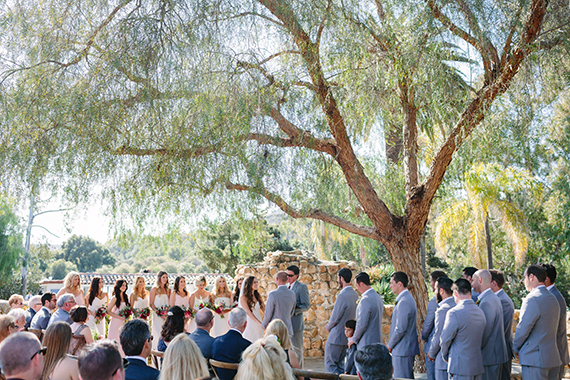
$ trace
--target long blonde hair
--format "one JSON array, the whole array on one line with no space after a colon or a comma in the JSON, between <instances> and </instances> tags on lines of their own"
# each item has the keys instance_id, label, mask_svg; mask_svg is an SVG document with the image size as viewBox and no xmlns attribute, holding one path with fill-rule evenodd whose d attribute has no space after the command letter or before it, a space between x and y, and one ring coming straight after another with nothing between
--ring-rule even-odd
<instances>
[{"instance_id":1,"label":"long blonde hair","mask_svg":"<svg viewBox=\"0 0 570 380\"><path fill-rule=\"evenodd\" d=\"M231 297L231 293L228 286L226 278L222 276L218 276L215 281L214 292L213 292L215 297L226 297L230 298ZM219 284L221 280L225 280L226 282L225 288L223 294L221 291L220 286Z\"/></svg>"},{"instance_id":2,"label":"long blonde hair","mask_svg":"<svg viewBox=\"0 0 570 380\"><path fill-rule=\"evenodd\" d=\"M177 380L194 379L209 375L208 367L206 361L196 343L185 334L179 334L170 342L165 352L159 380Z\"/></svg>"},{"instance_id":3,"label":"long blonde hair","mask_svg":"<svg viewBox=\"0 0 570 380\"><path fill-rule=\"evenodd\" d=\"M68 273L64 279L64 288L73 290L77 290L81 288L81 278L79 273L73 271ZM79 283L75 288L73 285L73 281L75 277L79 277Z\"/></svg>"},{"instance_id":4,"label":"long blonde hair","mask_svg":"<svg viewBox=\"0 0 570 380\"><path fill-rule=\"evenodd\" d=\"M274 337L268 337L259 340L249 346L243 353L241 362L236 376L233 380L295 380L291 367L286 361L286 355L283 349L275 339Z\"/></svg>"},{"instance_id":5,"label":"long blonde hair","mask_svg":"<svg viewBox=\"0 0 570 380\"><path fill-rule=\"evenodd\" d=\"M70 346L72 335L72 331L70 325L65 322L57 322L48 326L44 337L42 343L47 349L47 350L44 360L44 364L41 379L48 380L53 371L59 362L65 358Z\"/></svg>"},{"instance_id":6,"label":"long blonde hair","mask_svg":"<svg viewBox=\"0 0 570 380\"><path fill-rule=\"evenodd\" d=\"M288 328L282 320L278 319L274 319L267 327L265 331L265 337L268 337L270 335L275 335L278 339L281 346L284 350L288 350L292 348L291 342L289 337Z\"/></svg>"},{"instance_id":7,"label":"long blonde hair","mask_svg":"<svg viewBox=\"0 0 570 380\"><path fill-rule=\"evenodd\" d=\"M143 288L142 294L140 293L139 293L137 284L138 284L139 279L142 279L144 284L146 284L145 280L143 276L136 276L134 280L133 287L133 292L135 295L135 297L133 297L133 300L135 300L139 298L143 299L147 297L148 292L145 288L143 285Z\"/></svg>"}]
</instances>

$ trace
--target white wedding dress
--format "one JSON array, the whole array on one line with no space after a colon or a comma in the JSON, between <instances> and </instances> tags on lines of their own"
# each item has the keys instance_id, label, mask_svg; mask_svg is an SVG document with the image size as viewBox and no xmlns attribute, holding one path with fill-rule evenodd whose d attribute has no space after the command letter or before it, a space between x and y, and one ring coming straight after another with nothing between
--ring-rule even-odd
<instances>
[{"instance_id":1,"label":"white wedding dress","mask_svg":"<svg viewBox=\"0 0 570 380\"><path fill-rule=\"evenodd\" d=\"M252 343L259 339L263 338L264 334L264 329L255 321L248 315L247 318L247 325L245 330L243 333L243 337L248 340L252 342ZM254 307L252 311L255 317L260 321L262 321L260 310L260 305L258 301Z\"/></svg>"}]
</instances>

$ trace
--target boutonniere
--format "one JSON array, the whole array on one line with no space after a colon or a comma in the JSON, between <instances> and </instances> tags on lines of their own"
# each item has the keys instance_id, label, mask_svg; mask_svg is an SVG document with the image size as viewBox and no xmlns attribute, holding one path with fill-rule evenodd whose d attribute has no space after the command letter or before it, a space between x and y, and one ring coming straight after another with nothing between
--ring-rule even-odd
<instances>
[{"instance_id":1,"label":"boutonniere","mask_svg":"<svg viewBox=\"0 0 570 380\"><path fill-rule=\"evenodd\" d=\"M481 300L478 299L476 302L476 305L479 306L479 305L481 301Z\"/></svg>"}]
</instances>

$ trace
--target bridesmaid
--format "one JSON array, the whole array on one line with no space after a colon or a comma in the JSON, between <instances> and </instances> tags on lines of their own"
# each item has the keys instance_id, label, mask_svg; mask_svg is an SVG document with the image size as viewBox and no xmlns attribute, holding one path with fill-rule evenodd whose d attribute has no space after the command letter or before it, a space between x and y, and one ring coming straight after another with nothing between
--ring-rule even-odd
<instances>
[{"instance_id":1,"label":"bridesmaid","mask_svg":"<svg viewBox=\"0 0 570 380\"><path fill-rule=\"evenodd\" d=\"M184 309L189 307L189 293L186 288L186 279L182 276L178 276L175 280L173 290L170 295L170 307L178 306ZM188 330L190 328L189 323L184 327Z\"/></svg>"},{"instance_id":2,"label":"bridesmaid","mask_svg":"<svg viewBox=\"0 0 570 380\"><path fill-rule=\"evenodd\" d=\"M235 279L236 284L232 293L231 297L231 301L232 305L237 304L239 301L240 293L244 278L240 276Z\"/></svg>"},{"instance_id":3,"label":"bridesmaid","mask_svg":"<svg viewBox=\"0 0 570 380\"><path fill-rule=\"evenodd\" d=\"M216 337L223 335L229 331L229 326L227 318L222 319L222 316L228 313L231 309L230 299L232 295L227 285L226 279L222 276L219 276L216 280L214 288L213 297L213 303L216 304L224 303L225 307L221 315L214 313L214 325L212 329L211 336Z\"/></svg>"},{"instance_id":4,"label":"bridesmaid","mask_svg":"<svg viewBox=\"0 0 570 380\"><path fill-rule=\"evenodd\" d=\"M145 288L146 285L144 277L140 276L135 276L133 291L130 296L130 303L134 309L141 309L149 307L149 292Z\"/></svg>"},{"instance_id":5,"label":"bridesmaid","mask_svg":"<svg viewBox=\"0 0 570 380\"><path fill-rule=\"evenodd\" d=\"M64 287L57 293L56 297L58 298L64 294L69 293L74 295L76 300L76 306L84 306L84 293L81 287L81 281L79 273L73 271L68 273L68 274L64 279Z\"/></svg>"},{"instance_id":6,"label":"bridesmaid","mask_svg":"<svg viewBox=\"0 0 570 380\"><path fill-rule=\"evenodd\" d=\"M150 292L150 307L153 311L152 316L152 335L156 337L160 336L162 330L162 326L167 315L159 316L156 314L156 310L162 306L168 306L169 302L170 294L169 282L167 273L163 271L159 271L157 275L157 282ZM158 345L158 339L154 339L152 342L152 349L156 350Z\"/></svg>"},{"instance_id":7,"label":"bridesmaid","mask_svg":"<svg viewBox=\"0 0 570 380\"><path fill-rule=\"evenodd\" d=\"M127 281L124 279L118 279L114 285L113 296L109 304L108 313L111 318L108 331L108 339L115 340L120 344L119 337L120 330L126 319L119 315L119 312L126 307L130 305L126 292L128 288Z\"/></svg>"},{"instance_id":8,"label":"bridesmaid","mask_svg":"<svg viewBox=\"0 0 570 380\"><path fill-rule=\"evenodd\" d=\"M193 293L191 294L190 299L190 305L196 313L199 309L199 307L202 302L211 302L212 298L212 294L206 290L207 282L206 278L202 275L195 281L195 285L198 289ZM193 332L196 328L196 324L193 319L190 325L189 332Z\"/></svg>"},{"instance_id":9,"label":"bridesmaid","mask_svg":"<svg viewBox=\"0 0 570 380\"><path fill-rule=\"evenodd\" d=\"M108 298L108 294L102 291L104 283L102 277L93 277L88 291L84 303L87 307L89 315L88 320L86 324L90 327L92 331L97 331L99 335L103 338L105 337L105 317L97 324L94 316L99 308L103 307L107 308Z\"/></svg>"}]
</instances>

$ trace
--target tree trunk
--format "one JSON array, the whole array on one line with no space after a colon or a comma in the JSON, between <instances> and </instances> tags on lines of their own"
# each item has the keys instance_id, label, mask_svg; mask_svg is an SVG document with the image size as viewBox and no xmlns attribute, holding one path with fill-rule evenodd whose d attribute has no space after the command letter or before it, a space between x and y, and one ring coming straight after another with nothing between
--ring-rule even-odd
<instances>
[{"instance_id":1,"label":"tree trunk","mask_svg":"<svg viewBox=\"0 0 570 380\"><path fill-rule=\"evenodd\" d=\"M386 157L388 161L397 166L403 148L402 135L402 128L394 124L390 124L386 129L385 136L385 141Z\"/></svg>"},{"instance_id":2,"label":"tree trunk","mask_svg":"<svg viewBox=\"0 0 570 380\"><path fill-rule=\"evenodd\" d=\"M421 262L421 266L424 278L426 275L426 260L425 241L425 235L422 235L420 242L420 248Z\"/></svg>"},{"instance_id":3,"label":"tree trunk","mask_svg":"<svg viewBox=\"0 0 570 380\"><path fill-rule=\"evenodd\" d=\"M30 198L30 202L29 215L28 222L26 230L25 243L25 248L23 264L22 273L22 279L21 294L25 297L27 293L27 283L29 267L30 248L31 236L31 232L35 215L34 216L35 199L33 195Z\"/></svg>"},{"instance_id":4,"label":"tree trunk","mask_svg":"<svg viewBox=\"0 0 570 380\"><path fill-rule=\"evenodd\" d=\"M488 269L493 269L493 259L491 243L490 231L489 226L488 213L486 213L485 218L485 224L484 224L486 240L487 258Z\"/></svg>"}]
</instances>

